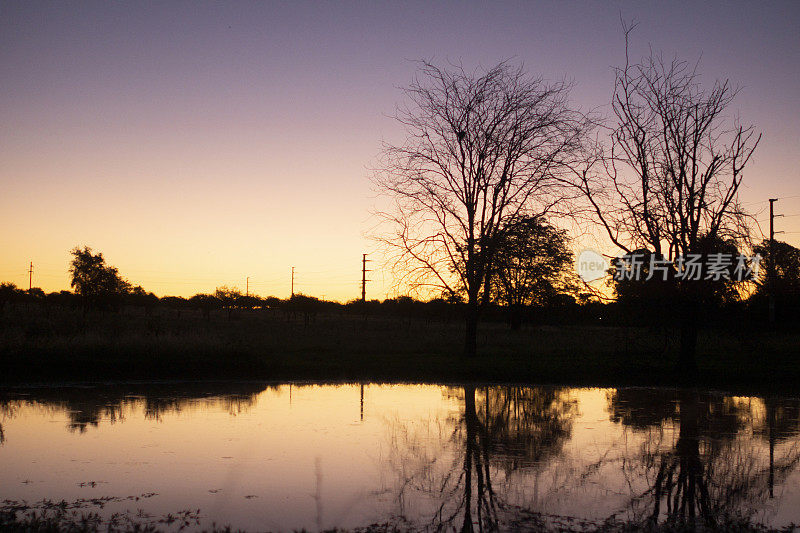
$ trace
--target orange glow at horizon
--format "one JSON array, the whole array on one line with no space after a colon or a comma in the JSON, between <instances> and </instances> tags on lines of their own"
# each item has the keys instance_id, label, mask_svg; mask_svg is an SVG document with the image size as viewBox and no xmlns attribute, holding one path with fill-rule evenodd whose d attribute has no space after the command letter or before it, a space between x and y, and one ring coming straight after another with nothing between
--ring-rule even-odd
<instances>
[{"instance_id":1,"label":"orange glow at horizon","mask_svg":"<svg viewBox=\"0 0 800 533\"><path fill-rule=\"evenodd\" d=\"M292 265L296 269L295 292L344 302L360 296L361 253L370 253L368 299L395 296L391 276L369 234L376 222L371 214L376 200L368 178L383 142L401 142L403 131L391 117L415 71L414 57L463 62L471 68L513 57L532 73L550 79L575 79L572 101L583 109L607 110L615 66L624 58L618 10L602 5L564 5L542 10L529 5L480 6L456 10L446 3L415 10L403 5L271 4L224 5L75 5L8 3L0 5L0 114L0 280L28 289L28 263L34 263L33 285L48 292L69 289L70 249L87 244L132 283L162 296L208 293L223 285L245 290L248 276L251 294L289 297ZM640 21L634 41L637 51L652 47L691 60L702 56L703 83L728 77L743 89L733 104L745 123L752 123L765 135L746 171L741 198L756 214L763 231L768 231L768 197L786 197L776 204L778 238L800 247L800 175L796 163L800 132L797 105L800 47L796 47L795 4L741 7L713 15L719 24L709 30L703 19L712 6L693 6L696 21L669 6L624 5L624 17ZM598 239L580 243L614 254Z\"/></svg>"}]
</instances>

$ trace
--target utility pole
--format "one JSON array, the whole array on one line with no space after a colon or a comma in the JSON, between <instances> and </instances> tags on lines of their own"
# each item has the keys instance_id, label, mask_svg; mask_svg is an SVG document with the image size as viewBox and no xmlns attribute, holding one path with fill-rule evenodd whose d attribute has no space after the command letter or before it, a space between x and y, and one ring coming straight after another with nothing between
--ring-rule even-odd
<instances>
[{"instance_id":1,"label":"utility pole","mask_svg":"<svg viewBox=\"0 0 800 533\"><path fill-rule=\"evenodd\" d=\"M774 218L782 216L784 215L774 215L774 204L779 198L769 198L770 208L770 229L769 252L769 267L768 271L769 281L768 285L769 293L769 323L775 323L775 282L776 270L774 248L775 241L774 237L775 233L774 228Z\"/></svg>"},{"instance_id":2,"label":"utility pole","mask_svg":"<svg viewBox=\"0 0 800 533\"><path fill-rule=\"evenodd\" d=\"M366 280L366 272L369 272L366 268L366 264L368 260L366 258L368 254L364 253L362 256L362 272L361 295L361 301L365 303L366 297L366 282L371 280Z\"/></svg>"},{"instance_id":3,"label":"utility pole","mask_svg":"<svg viewBox=\"0 0 800 533\"><path fill-rule=\"evenodd\" d=\"M249 297L249 275L246 279L246 297Z\"/></svg>"},{"instance_id":4,"label":"utility pole","mask_svg":"<svg viewBox=\"0 0 800 533\"><path fill-rule=\"evenodd\" d=\"M770 207L770 246L771 248L774 241L774 203L779 199L775 198L769 199Z\"/></svg>"},{"instance_id":5,"label":"utility pole","mask_svg":"<svg viewBox=\"0 0 800 533\"><path fill-rule=\"evenodd\" d=\"M29 292L32 288L32 277L33 271L34 269L32 261L30 264L29 273Z\"/></svg>"},{"instance_id":6,"label":"utility pole","mask_svg":"<svg viewBox=\"0 0 800 533\"><path fill-rule=\"evenodd\" d=\"M294 280L295 266L291 267L291 296L293 299L294 293Z\"/></svg>"}]
</instances>

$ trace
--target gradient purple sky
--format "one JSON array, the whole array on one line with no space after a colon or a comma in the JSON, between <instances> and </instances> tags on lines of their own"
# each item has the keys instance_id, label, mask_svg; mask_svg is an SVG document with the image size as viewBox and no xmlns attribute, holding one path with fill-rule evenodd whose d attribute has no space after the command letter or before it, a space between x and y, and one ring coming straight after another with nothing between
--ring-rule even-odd
<instances>
[{"instance_id":1,"label":"gradient purple sky","mask_svg":"<svg viewBox=\"0 0 800 533\"><path fill-rule=\"evenodd\" d=\"M373 200L368 177L383 139L399 140L401 132L390 117L414 71L413 59L462 61L466 66L491 66L508 57L523 63L532 74L575 80L573 101L582 107L606 112L614 77L611 68L624 60L620 15L640 23L632 39L633 56L645 55L649 47L692 61L702 56L702 79L729 78L743 89L734 104L744 122L755 124L764 137L746 174L743 200L766 221L767 197L788 197L776 203L778 213L800 215L800 112L800 2L741 3L607 2L401 3L0 2L0 278L27 288L28 261L35 264L34 284L48 291L68 288L69 249L84 243L99 251L131 281L161 295L211 292L219 285L244 287L249 275L253 292L288 296L290 266L297 267L296 291L343 301L359 295L361 253L376 248L367 237ZM800 216L786 217L776 223L786 241L800 246ZM368 287L369 297L385 298L390 285L388 276L376 270Z\"/></svg>"}]
</instances>

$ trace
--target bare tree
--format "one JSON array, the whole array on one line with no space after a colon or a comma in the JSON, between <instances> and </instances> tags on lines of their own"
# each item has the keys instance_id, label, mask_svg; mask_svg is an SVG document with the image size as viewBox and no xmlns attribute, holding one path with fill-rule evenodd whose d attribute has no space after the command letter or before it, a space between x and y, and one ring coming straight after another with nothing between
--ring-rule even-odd
<instances>
[{"instance_id":1,"label":"bare tree","mask_svg":"<svg viewBox=\"0 0 800 533\"><path fill-rule=\"evenodd\" d=\"M715 82L709 90L701 88L697 66L677 59L666 61L654 52L637 63L630 63L628 39L632 28L625 26L626 64L615 71L609 154L593 169L579 171L579 186L589 201L590 209L613 243L627 253L637 249L647 249L657 257L674 261L681 255L711 253L702 244L721 240L739 243L746 239L748 217L737 200L745 169L760 139L752 126L744 126L729 115L731 105L738 91L728 80ZM680 365L685 368L693 368L697 329L697 308L692 295L696 288L689 283L676 283L676 288L684 297Z\"/></svg>"},{"instance_id":2,"label":"bare tree","mask_svg":"<svg viewBox=\"0 0 800 533\"><path fill-rule=\"evenodd\" d=\"M588 125L587 118L569 107L568 99L570 84L563 82L550 83L526 75L522 68L502 63L482 73L468 73L460 66L444 69L423 61L416 77L405 92L411 104L398 112L396 119L405 126L408 137L403 146L386 145L383 164L375 179L378 189L391 199L393 207L379 214L392 226L390 231L377 237L393 251L394 273L401 283L416 289L441 291L449 295L464 294L467 301L465 355L475 355L479 307L489 296L497 243L502 231L524 217L541 216L554 210L565 192L560 179L567 168L576 163Z\"/></svg>"}]
</instances>

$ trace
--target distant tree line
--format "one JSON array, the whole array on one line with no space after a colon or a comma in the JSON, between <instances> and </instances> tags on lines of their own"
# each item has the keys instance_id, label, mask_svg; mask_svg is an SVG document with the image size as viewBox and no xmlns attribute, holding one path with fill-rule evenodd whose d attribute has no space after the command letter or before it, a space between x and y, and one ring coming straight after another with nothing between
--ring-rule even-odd
<instances>
[{"instance_id":1,"label":"distant tree line","mask_svg":"<svg viewBox=\"0 0 800 533\"><path fill-rule=\"evenodd\" d=\"M646 282L647 260L643 266L643 276L638 280L611 281L614 299L602 302L586 293L575 276L568 236L540 219L528 219L506 237L507 242L500 247L495 289L484 310L486 320L507 322L514 330L525 324L584 324L680 327L680 317L675 314L675 294L668 280L652 279ZM118 312L124 309L138 309L147 314L160 310L196 312L208 320L213 314L232 319L242 314L260 311L284 313L288 318L297 318L309 323L322 313L346 313L359 316L451 321L462 320L468 310L462 294L452 293L423 301L408 296L366 301L354 299L342 304L298 293L287 299L243 293L236 288L219 286L213 294L199 293L189 297L167 296L159 297L140 286L131 284L121 276L117 268L106 264L103 255L85 247L73 249L70 267L72 291L65 290L48 293L39 288L24 290L11 283L0 283L0 315L16 304L53 306L88 312ZM709 325L731 325L743 320L766 322L769 292L774 290L779 321L789 325L800 319L800 249L781 241L776 242L771 256L768 252L769 242L764 241L753 248L764 257L757 277L744 283L723 279L703 282L698 311ZM707 245L710 252L737 253L734 243L718 240ZM635 252L648 255L646 248Z\"/></svg>"}]
</instances>

